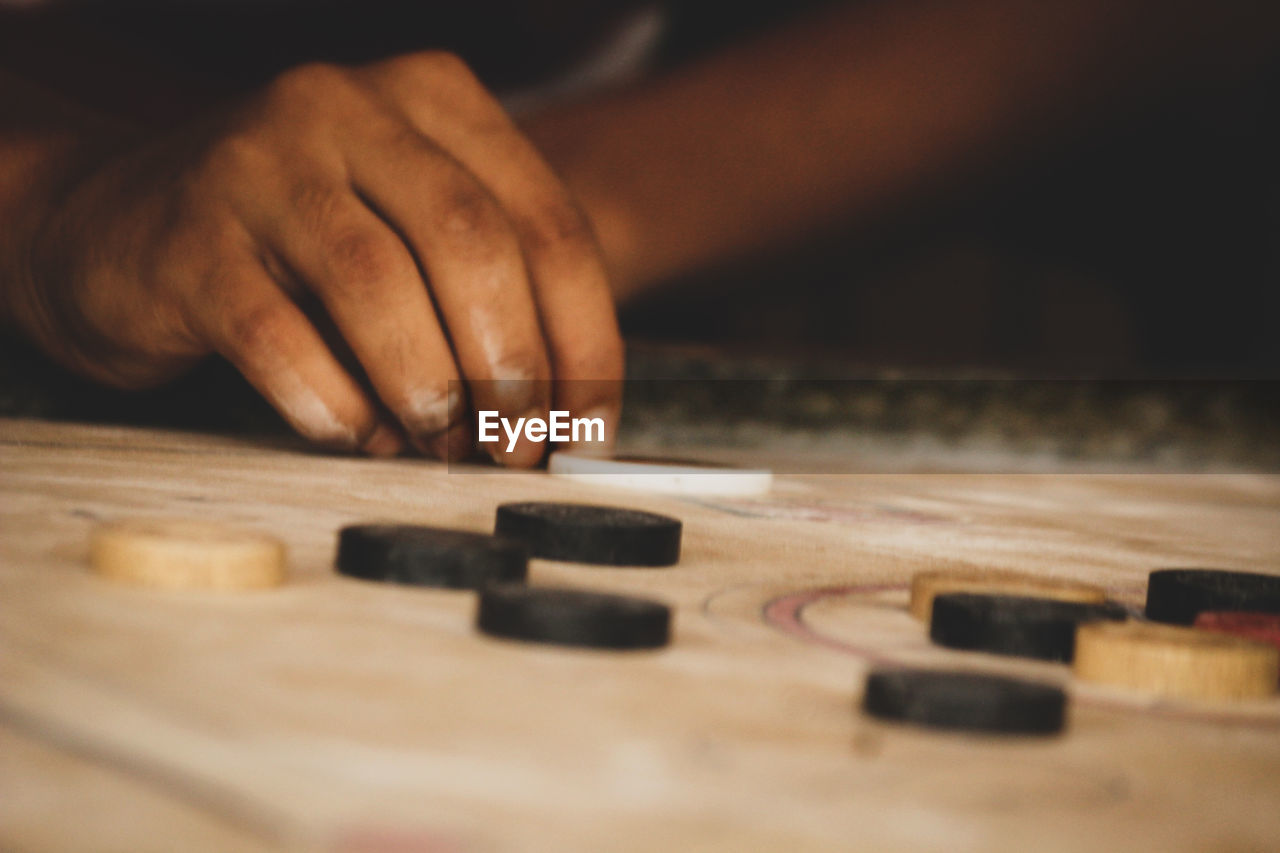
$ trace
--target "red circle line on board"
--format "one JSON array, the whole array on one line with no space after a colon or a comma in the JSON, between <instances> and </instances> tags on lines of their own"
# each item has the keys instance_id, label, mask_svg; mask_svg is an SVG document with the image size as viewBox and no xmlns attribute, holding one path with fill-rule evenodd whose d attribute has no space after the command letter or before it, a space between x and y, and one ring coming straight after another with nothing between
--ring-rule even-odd
<instances>
[{"instance_id":1,"label":"red circle line on board","mask_svg":"<svg viewBox=\"0 0 1280 853\"><path fill-rule=\"evenodd\" d=\"M1280 648L1280 613L1245 611L1205 611L1197 615L1194 626L1199 629L1223 633L1254 640Z\"/></svg>"},{"instance_id":2,"label":"red circle line on board","mask_svg":"<svg viewBox=\"0 0 1280 853\"><path fill-rule=\"evenodd\" d=\"M761 609L761 615L767 625L799 640L859 657L871 663L901 666L902 662L889 655L871 648L851 644L818 632L804 620L804 611L809 605L827 598L908 590L906 584L867 584L823 587L789 593L767 600ZM1260 715L1247 712L1240 713L1218 712L1164 705L1140 706L1122 700L1103 697L1072 695L1072 702L1096 708L1125 711L1139 711L1167 718L1187 719L1224 724L1268 728L1280 728L1280 719L1273 714Z\"/></svg>"}]
</instances>

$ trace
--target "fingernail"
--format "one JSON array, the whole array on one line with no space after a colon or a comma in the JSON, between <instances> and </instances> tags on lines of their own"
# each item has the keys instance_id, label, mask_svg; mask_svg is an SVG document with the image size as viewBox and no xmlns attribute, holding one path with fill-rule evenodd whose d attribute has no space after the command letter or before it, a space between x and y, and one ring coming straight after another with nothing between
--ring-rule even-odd
<instances>
[{"instance_id":1,"label":"fingernail","mask_svg":"<svg viewBox=\"0 0 1280 853\"><path fill-rule=\"evenodd\" d=\"M599 419L603 422L603 436L598 429L588 427L578 442L570 442L570 446L576 451L604 454L611 453L615 443L618 418L618 414L614 408L609 406L602 406L587 411L584 415L577 416L589 421Z\"/></svg>"},{"instance_id":2,"label":"fingernail","mask_svg":"<svg viewBox=\"0 0 1280 853\"><path fill-rule=\"evenodd\" d=\"M362 445L364 452L374 457L385 458L397 455L404 447L404 441L397 430L383 423L379 423L371 434Z\"/></svg>"},{"instance_id":3,"label":"fingernail","mask_svg":"<svg viewBox=\"0 0 1280 853\"><path fill-rule=\"evenodd\" d=\"M331 408L315 391L299 381L276 391L274 403L281 413L307 438L318 445L330 450L352 452L360 448L357 433L352 427L340 420Z\"/></svg>"},{"instance_id":4,"label":"fingernail","mask_svg":"<svg viewBox=\"0 0 1280 853\"><path fill-rule=\"evenodd\" d=\"M446 391L434 388L422 388L410 395L403 418L410 431L428 442L435 436L441 433L459 420L462 414L462 400Z\"/></svg>"},{"instance_id":5,"label":"fingernail","mask_svg":"<svg viewBox=\"0 0 1280 853\"><path fill-rule=\"evenodd\" d=\"M464 423L458 423L427 441L427 447L429 454L440 460L452 463L461 461L469 455L471 449L468 426Z\"/></svg>"},{"instance_id":6,"label":"fingernail","mask_svg":"<svg viewBox=\"0 0 1280 853\"><path fill-rule=\"evenodd\" d=\"M521 411L524 417L545 417L550 401L550 383L546 380L534 380L531 374L522 376L518 375L508 378L491 380L489 391L492 398L502 411Z\"/></svg>"},{"instance_id":7,"label":"fingernail","mask_svg":"<svg viewBox=\"0 0 1280 853\"><path fill-rule=\"evenodd\" d=\"M484 448L493 461L502 464L503 460L507 455L507 448L508 438L505 434L501 434L497 442L486 443Z\"/></svg>"},{"instance_id":8,"label":"fingernail","mask_svg":"<svg viewBox=\"0 0 1280 853\"><path fill-rule=\"evenodd\" d=\"M545 455L550 436L545 435L540 442L527 437L527 426L530 420L537 419L546 422L548 418L547 408L536 406L524 412L516 419L512 419L512 427L519 423L519 433L513 447L509 452L508 447L511 443L510 438L505 431L500 442L489 445L488 450L493 459L501 465L509 467L528 467L536 464Z\"/></svg>"}]
</instances>

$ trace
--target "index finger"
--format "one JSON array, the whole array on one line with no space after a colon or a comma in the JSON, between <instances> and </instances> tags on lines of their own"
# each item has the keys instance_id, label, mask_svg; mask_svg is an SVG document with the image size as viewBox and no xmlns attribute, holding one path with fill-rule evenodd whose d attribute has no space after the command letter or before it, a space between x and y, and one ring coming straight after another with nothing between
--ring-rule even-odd
<instances>
[{"instance_id":1,"label":"index finger","mask_svg":"<svg viewBox=\"0 0 1280 853\"><path fill-rule=\"evenodd\" d=\"M623 370L623 348L605 267L589 222L542 156L486 90L459 63L439 63L437 55L417 55L370 68L382 88L389 89L415 128L440 144L486 185L508 214L520 242L547 347L554 381L554 406L582 417L604 419L606 441L589 444L593 450L612 449L620 414Z\"/></svg>"}]
</instances>

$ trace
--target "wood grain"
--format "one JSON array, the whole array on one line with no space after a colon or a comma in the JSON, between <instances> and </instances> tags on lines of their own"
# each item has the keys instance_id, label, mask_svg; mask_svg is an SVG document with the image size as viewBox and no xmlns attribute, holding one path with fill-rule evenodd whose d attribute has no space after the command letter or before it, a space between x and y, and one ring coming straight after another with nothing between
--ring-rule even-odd
<instances>
[{"instance_id":1,"label":"wood grain","mask_svg":"<svg viewBox=\"0 0 1280 853\"><path fill-rule=\"evenodd\" d=\"M933 600L938 595L957 592L1037 597L1073 602L1100 603L1106 599L1106 591L1101 586L1076 580L1033 575L1024 572L996 571L977 569L953 569L916 572L911 581L910 611L914 617L926 623L931 621Z\"/></svg>"},{"instance_id":2,"label":"wood grain","mask_svg":"<svg viewBox=\"0 0 1280 853\"><path fill-rule=\"evenodd\" d=\"M281 585L286 577L285 548L276 538L239 527L190 518L129 519L101 524L92 532L90 542L90 566L102 577L123 582L168 589L197 589L231 591L258 589Z\"/></svg>"},{"instance_id":3,"label":"wood grain","mask_svg":"<svg viewBox=\"0 0 1280 853\"><path fill-rule=\"evenodd\" d=\"M915 571L957 563L1082 580L1137 606L1151 567L1205 564L1275 573L1280 565L1280 478L1250 475L785 475L767 499L708 501L636 494L622 503L684 519L684 552L679 566L663 569L605 569L534 560L531 580L651 596L676 607L672 647L628 655L518 645L485 638L473 630L474 593L366 584L331 570L337 529L364 521L417 522L487 531L497 503L522 499L620 503L620 495L540 474L458 470L423 461L340 458L197 434L0 420L0 735L6 751L0 777L0 848L82 849L96 837L114 849L530 850L1148 850L1267 849L1280 834L1280 699L1221 705L1157 701L1075 681L1066 666L936 649L906 607ZM270 532L290 549L291 579L282 587L233 596L136 588L107 582L87 570L88 532L99 522L139 516L193 515ZM946 735L875 722L854 710L869 665L888 662L1021 674L1066 685L1073 699L1067 733L1046 743ZM767 453L740 462L768 466Z\"/></svg>"},{"instance_id":4,"label":"wood grain","mask_svg":"<svg viewBox=\"0 0 1280 853\"><path fill-rule=\"evenodd\" d=\"M1074 674L1086 681L1152 692L1159 695L1196 699L1235 701L1266 698L1275 693L1280 675L1280 649L1263 643L1204 630L1152 623L1097 623L1081 625L1077 631Z\"/></svg>"}]
</instances>

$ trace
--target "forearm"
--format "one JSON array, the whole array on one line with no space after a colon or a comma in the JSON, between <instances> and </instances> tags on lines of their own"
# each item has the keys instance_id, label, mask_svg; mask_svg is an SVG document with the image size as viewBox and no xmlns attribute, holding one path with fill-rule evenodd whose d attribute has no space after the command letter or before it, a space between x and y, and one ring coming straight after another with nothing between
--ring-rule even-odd
<instances>
[{"instance_id":1,"label":"forearm","mask_svg":"<svg viewBox=\"0 0 1280 853\"><path fill-rule=\"evenodd\" d=\"M37 224L55 202L61 190L97 152L108 149L126 128L106 117L80 108L0 71L0 326L40 340L47 335L47 318L42 318L36 286L27 267L28 242Z\"/></svg>"},{"instance_id":2,"label":"forearm","mask_svg":"<svg viewBox=\"0 0 1280 853\"><path fill-rule=\"evenodd\" d=\"M1020 0L903 0L841 7L598 104L586 104L535 119L528 128L586 207L612 265L618 294L623 297L657 280L766 245L785 241L836 217L854 220L876 216L886 205L1039 150L1048 141L1129 106L1180 75L1201 77L1231 72L1230 65L1258 58L1275 43L1276 15L1266 3L1229 2L1210 7L1131 0L1083 0L1071 3L1037 3Z\"/></svg>"}]
</instances>

